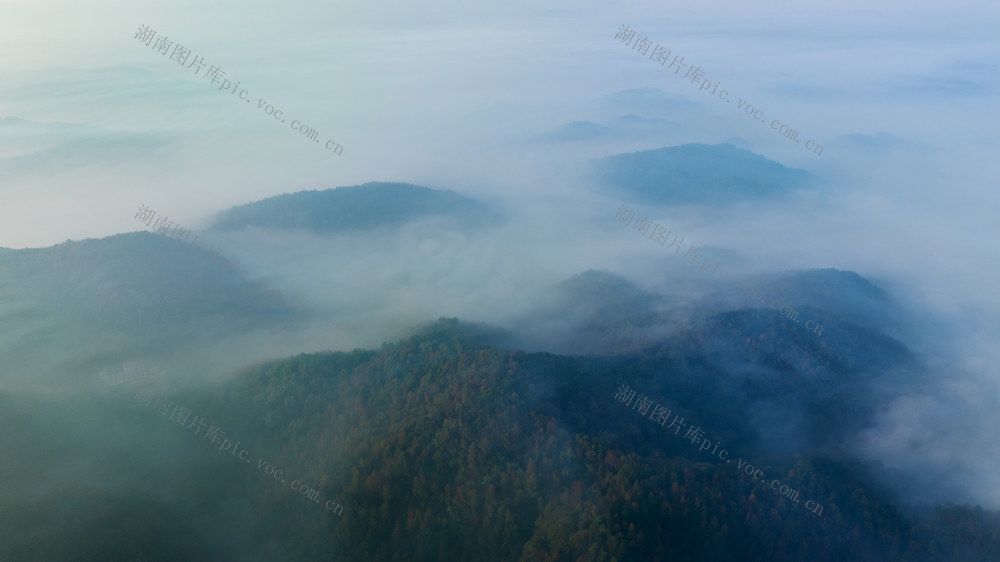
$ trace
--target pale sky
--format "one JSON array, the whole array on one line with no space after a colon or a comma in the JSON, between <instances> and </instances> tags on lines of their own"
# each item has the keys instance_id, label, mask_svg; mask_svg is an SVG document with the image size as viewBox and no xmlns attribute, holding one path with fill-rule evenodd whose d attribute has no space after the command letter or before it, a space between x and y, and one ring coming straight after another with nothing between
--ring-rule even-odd
<instances>
[{"instance_id":1,"label":"pale sky","mask_svg":"<svg viewBox=\"0 0 1000 562\"><path fill-rule=\"evenodd\" d=\"M888 133L948 154L941 167L966 179L961 189L992 198L993 189L982 189L998 176L988 157L996 149L997 8L979 4L798 2L665 4L658 2L507 2L500 4L373 2L362 4L303 2L5 2L0 10L0 119L8 118L0 128L0 246L27 247L135 230L131 215L140 202L163 209L194 225L218 209L279 193L380 180L424 181L446 177L466 184L504 173L519 141L562 123L587 117L571 110L609 93L630 88L655 87L690 98L718 117L697 141L714 143L740 137L754 150L783 163L820 172L857 173L854 165L830 146L839 135ZM823 158L817 158L622 46L612 35L622 23L666 45L737 94L825 144ZM133 38L142 23L186 47L210 65L220 66L253 101L243 102ZM338 158L256 108L262 99L344 147Z\"/></svg>"}]
</instances>

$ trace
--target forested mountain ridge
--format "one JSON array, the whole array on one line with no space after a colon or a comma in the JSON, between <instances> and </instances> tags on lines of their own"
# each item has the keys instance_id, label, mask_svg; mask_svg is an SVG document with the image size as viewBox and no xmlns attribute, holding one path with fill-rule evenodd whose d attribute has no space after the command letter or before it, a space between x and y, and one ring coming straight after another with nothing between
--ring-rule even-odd
<instances>
[{"instance_id":1,"label":"forested mountain ridge","mask_svg":"<svg viewBox=\"0 0 1000 562\"><path fill-rule=\"evenodd\" d=\"M333 189L304 191L280 195L230 208L217 214L212 227L216 230L237 230L252 227L287 230L303 230L321 233L337 233L356 232L376 228L395 228L412 221L426 219L445 220L461 228L477 228L498 223L499 215L478 202L449 190L440 190L404 183L382 182L370 182L362 185L340 187Z\"/></svg>"},{"instance_id":2,"label":"forested mountain ridge","mask_svg":"<svg viewBox=\"0 0 1000 562\"><path fill-rule=\"evenodd\" d=\"M507 336L497 329L442 319L405 340L374 350L302 355L252 366L226 385L171 397L250 451L247 463L183 429L118 387L93 406L111 419L107 427L132 427L164 451L161 460L128 480L147 474L157 488L116 495L100 521L113 527L148 509L160 512L161 527L178 529L159 543L165 552L188 552L190 559L241 560L651 560L992 560L1000 553L1000 527L995 514L965 507L940 508L926 521L908 515L893 496L867 484L876 468L834 452L772 451L754 421L752 404L726 385L727 375L688 348L700 335L664 342L656 349L613 357L573 357L497 349L491 343ZM706 438L723 443L734 462L727 464L615 397L623 383L702 429ZM42 449L46 432L72 432L69 412L63 429L40 427L27 412L35 410L21 399L4 424L10 429L0 446L57 462L63 448ZM167 560L138 536L90 544L85 540L88 519L72 548L93 558L129 551L142 560ZM343 506L343 514L332 514L256 467L261 459ZM736 458L796 489L800 503L780 495L736 468ZM32 535L0 536L0 557L32 551ZM90 512L97 495L75 494L62 505L67 514ZM185 523L187 516L200 511L218 512L214 533ZM13 533L15 514L0 507L0 518ZM245 536L242 543L219 543L215 537ZM61 551L57 541L43 549L58 559ZM823 507L819 514L804 507L806 500ZM109 536L93 528L89 533L103 541ZM167 455L174 446L187 451L184 455ZM10 474L15 483L27 475Z\"/></svg>"},{"instance_id":3,"label":"forested mountain ridge","mask_svg":"<svg viewBox=\"0 0 1000 562\"><path fill-rule=\"evenodd\" d=\"M249 422L240 432L270 436L275 450L267 453L290 465L309 466L326 485L323 492L345 506L344 517L328 529L307 518L287 527L314 530L350 560L432 560L445 559L516 560L711 560L723 557L750 560L937 560L942 549L984 556L1000 552L997 522L962 508L940 511L938 523L947 517L978 521L973 542L950 539L907 518L888 497L864 484L871 468L836 454L768 453L746 409L735 407L731 396L707 379L696 385L691 377L705 372L680 344L667 344L655 354L604 360L498 350L489 345L496 331L443 319L409 339L372 352L305 356L269 364L244 376L210 409L245 413ZM797 488L803 503L808 499L825 506L819 515L774 492L617 401L613 395L622 383L638 388L727 444L731 453ZM259 478L263 499L288 492ZM267 522L271 511L257 515Z\"/></svg>"}]
</instances>

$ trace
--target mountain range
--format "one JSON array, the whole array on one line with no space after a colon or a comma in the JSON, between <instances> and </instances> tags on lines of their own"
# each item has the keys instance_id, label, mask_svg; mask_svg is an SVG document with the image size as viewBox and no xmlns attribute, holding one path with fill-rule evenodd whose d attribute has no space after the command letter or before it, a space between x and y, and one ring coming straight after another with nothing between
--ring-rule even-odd
<instances>
[{"instance_id":1,"label":"mountain range","mask_svg":"<svg viewBox=\"0 0 1000 562\"><path fill-rule=\"evenodd\" d=\"M994 560L1000 557L1000 515L977 506L941 504L928 509L907 500L905 478L858 454L858 437L873 426L886 405L916 389L932 388L934 371L904 337L913 316L891 291L855 272L830 269L764 272L752 278L761 290L825 326L821 333L728 287L683 295L666 283L641 283L626 272L587 268L549 287L544 295L515 295L536 304L495 323L447 317L423 321L378 346L330 351L335 339L317 335L306 316L262 287L263 270L245 280L202 253L152 232L135 232L35 249L0 251L0 382L0 455L9 460L0 469L0 560L644 560ZM405 226L429 220L461 240L506 224L513 218L458 193L399 183L370 184L282 195L221 211L207 232L222 237L264 232L291 252L295 233L359 245L360 258L335 257L346 268L386 258L367 238L412 235ZM774 197L810 184L809 175L732 146L694 144L610 157L597 162L606 187L652 203L671 204ZM100 387L97 374L138 358L155 374ZM293 481L344 507L336 514L294 487ZM730 460L706 453L697 440L725 447ZM664 410L688 429L675 431L654 416ZM767 484L779 480L797 493L783 496ZM769 477L766 481L742 470L746 462Z\"/></svg>"}]
</instances>

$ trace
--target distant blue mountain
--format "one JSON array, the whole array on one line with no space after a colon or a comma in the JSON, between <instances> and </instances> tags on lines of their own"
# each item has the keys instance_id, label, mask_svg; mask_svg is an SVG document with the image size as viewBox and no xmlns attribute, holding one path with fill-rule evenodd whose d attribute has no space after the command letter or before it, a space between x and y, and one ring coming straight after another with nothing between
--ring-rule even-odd
<instances>
[{"instance_id":1,"label":"distant blue mountain","mask_svg":"<svg viewBox=\"0 0 1000 562\"><path fill-rule=\"evenodd\" d=\"M433 217L446 221L460 228L473 228L498 222L498 217L480 203L451 191L434 189L405 183L370 182L362 185L317 191L303 191L292 194L285 194L238 206L217 214L212 228L218 230L238 230L251 227L291 230L302 230L325 233L354 231L385 227L397 227L409 222Z\"/></svg>"},{"instance_id":2,"label":"distant blue mountain","mask_svg":"<svg viewBox=\"0 0 1000 562\"><path fill-rule=\"evenodd\" d=\"M605 124L598 123L591 121L576 121L565 124L546 136L546 140L558 142L568 142L601 139L606 140L612 140L624 138L636 138L637 135L648 136L665 133L677 128L677 124L666 119L646 118L631 113L617 118Z\"/></svg>"},{"instance_id":3,"label":"distant blue mountain","mask_svg":"<svg viewBox=\"0 0 1000 562\"><path fill-rule=\"evenodd\" d=\"M672 94L656 88L640 88L622 91L602 97L599 101L601 108L616 114L637 114L645 116L668 117L682 113L688 114L699 109L700 105L683 96Z\"/></svg>"},{"instance_id":4,"label":"distant blue mountain","mask_svg":"<svg viewBox=\"0 0 1000 562\"><path fill-rule=\"evenodd\" d=\"M561 126L553 132L545 135L546 140L561 142L566 142L604 138L614 135L617 132L611 127L590 121L574 121Z\"/></svg>"},{"instance_id":5,"label":"distant blue mountain","mask_svg":"<svg viewBox=\"0 0 1000 562\"><path fill-rule=\"evenodd\" d=\"M695 143L613 156L598 159L594 163L595 176L607 190L637 203L666 204L699 204L722 205L737 201L775 196L791 190L810 186L814 180L808 172L787 168L758 154L728 144L712 145Z\"/></svg>"}]
</instances>

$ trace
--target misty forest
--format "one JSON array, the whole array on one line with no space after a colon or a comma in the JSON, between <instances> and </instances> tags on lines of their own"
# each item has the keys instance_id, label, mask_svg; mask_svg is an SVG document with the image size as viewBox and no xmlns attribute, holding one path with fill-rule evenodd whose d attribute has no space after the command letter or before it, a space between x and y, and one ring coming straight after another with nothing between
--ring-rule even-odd
<instances>
[{"instance_id":1,"label":"misty forest","mask_svg":"<svg viewBox=\"0 0 1000 562\"><path fill-rule=\"evenodd\" d=\"M228 18L215 7L205 22L133 7L83 34L108 60L86 64L69 53L41 52L39 62L0 66L0 411L0 562L131 561L995 561L1000 560L1000 372L995 209L995 137L978 105L1000 90L996 39L970 23L968 50L940 51L982 72L972 86L916 65L878 88L840 62L830 79L803 59L829 55L800 48L788 69L745 52L772 40L801 45L795 32L710 20L707 7L682 9L703 27L683 30L661 6L578 7L453 7L456 12L380 15L358 6L338 13L297 0L272 24L261 14L247 16L261 43L240 31L200 28ZM656 40L712 67L715 93L663 65L619 24L627 16ZM245 81L227 91L171 60L166 30ZM945 107L971 128L977 143L908 120L914 107ZM23 28L45 17L43 8L13 2L0 16L13 44L36 45ZM846 46L817 7L803 16L828 50ZM594 62L561 62L560 34ZM799 119L802 143L766 123ZM412 61L394 59L377 41L395 41ZM295 118L315 129L318 140L282 124ZM892 47L873 43L854 47L893 59ZM162 28L147 44L135 27L142 22ZM320 147L335 131L342 155ZM264 95L282 114L256 109ZM933 20L912 14L911 31ZM894 27L904 45L918 38Z\"/></svg>"}]
</instances>

